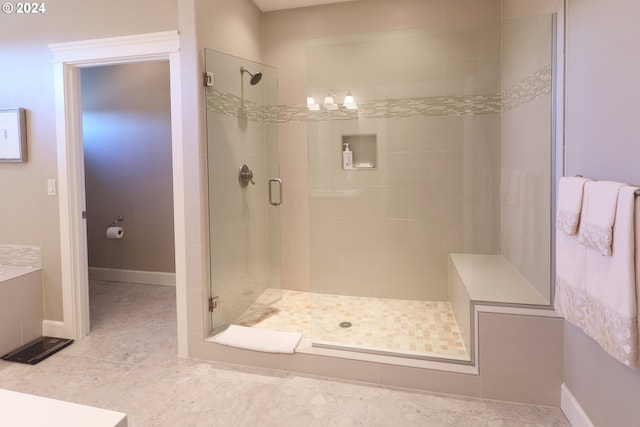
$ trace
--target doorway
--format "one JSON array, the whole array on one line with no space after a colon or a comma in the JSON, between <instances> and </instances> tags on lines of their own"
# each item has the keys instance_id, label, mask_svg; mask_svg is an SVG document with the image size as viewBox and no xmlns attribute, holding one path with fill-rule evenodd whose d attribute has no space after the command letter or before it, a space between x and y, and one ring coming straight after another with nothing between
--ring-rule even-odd
<instances>
[{"instance_id":1,"label":"doorway","mask_svg":"<svg viewBox=\"0 0 640 427\"><path fill-rule=\"evenodd\" d=\"M63 321L45 321L42 332L56 336L80 339L89 333L89 314L87 236L86 222L84 218L86 208L83 159L80 83L81 69L88 67L149 61L169 61L170 74L173 198L175 241L178 354L185 357L187 353L186 314L186 228L184 212L184 164L179 42L178 31L156 33L54 44L49 46L53 53L57 133L60 222Z\"/></svg>"},{"instance_id":2,"label":"doorway","mask_svg":"<svg viewBox=\"0 0 640 427\"><path fill-rule=\"evenodd\" d=\"M81 96L87 231L88 271L90 291L91 332L97 319L93 311L110 300L116 304L120 301L118 289L129 284L175 286L175 254L172 186L171 107L168 61L151 61L82 68L81 73ZM97 288L105 289L100 301L93 301ZM167 290L162 290L149 286L146 292L167 294Z\"/></svg>"}]
</instances>

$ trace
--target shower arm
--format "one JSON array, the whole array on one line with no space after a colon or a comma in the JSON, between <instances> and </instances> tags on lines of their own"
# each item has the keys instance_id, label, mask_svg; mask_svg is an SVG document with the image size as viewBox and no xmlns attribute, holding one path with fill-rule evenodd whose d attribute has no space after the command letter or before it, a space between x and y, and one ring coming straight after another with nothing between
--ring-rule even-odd
<instances>
[{"instance_id":1,"label":"shower arm","mask_svg":"<svg viewBox=\"0 0 640 427\"><path fill-rule=\"evenodd\" d=\"M255 73L250 70L243 67L239 68L242 76L245 72L249 74L251 78L250 79L250 84L253 86L259 83L262 78L262 72L255 72Z\"/></svg>"}]
</instances>

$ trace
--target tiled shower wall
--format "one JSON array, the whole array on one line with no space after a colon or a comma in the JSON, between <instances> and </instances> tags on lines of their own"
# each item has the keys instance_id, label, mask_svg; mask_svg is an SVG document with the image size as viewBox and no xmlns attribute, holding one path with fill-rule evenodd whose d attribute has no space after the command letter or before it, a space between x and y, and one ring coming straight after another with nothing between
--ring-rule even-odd
<instances>
[{"instance_id":1,"label":"tiled shower wall","mask_svg":"<svg viewBox=\"0 0 640 427\"><path fill-rule=\"evenodd\" d=\"M278 67L280 108L266 112L267 120L279 121L281 170L287 201L281 209L283 287L289 289L419 299L446 299L446 257L449 252L503 253L544 295L548 295L549 235L539 230L549 230L549 115L545 116L550 100L550 27L538 28L528 20L501 24L501 1L376 1L367 2L366 13L359 2L275 12L264 14L265 62ZM378 169L344 173L341 169L340 138L341 134L378 134ZM311 94L318 103L331 91L343 94L350 89L359 105L358 111L307 112L304 99Z\"/></svg>"},{"instance_id":2,"label":"tiled shower wall","mask_svg":"<svg viewBox=\"0 0 640 427\"><path fill-rule=\"evenodd\" d=\"M471 116L422 117L371 120L367 119L310 123L309 144L310 189L311 275L312 289L317 292L393 298L448 301L447 258L450 252L496 253L499 249L499 229L491 224L498 211L497 194L499 175L493 172L499 166L499 114L486 114ZM340 148L341 135L354 133L377 134L378 154L376 169L371 170L344 171L341 167Z\"/></svg>"},{"instance_id":3,"label":"tiled shower wall","mask_svg":"<svg viewBox=\"0 0 640 427\"><path fill-rule=\"evenodd\" d=\"M494 221L498 214L499 163L500 59L500 20L493 20L448 26L434 25L419 28L307 40L308 84L311 95L326 93L332 88L347 89L360 101L356 120L343 120L328 113L323 120L309 124L310 227L311 235L311 286L313 290L328 293L437 301L448 300L447 261L449 252L499 253L499 229ZM341 168L341 136L354 134L375 134L377 140L375 169L369 170L345 171ZM355 146L354 162L360 154Z\"/></svg>"},{"instance_id":4,"label":"tiled shower wall","mask_svg":"<svg viewBox=\"0 0 640 427\"><path fill-rule=\"evenodd\" d=\"M284 11L264 14L265 62L277 66L279 77L279 102L304 115L305 98L311 94L317 98L329 90L351 90L359 104L358 117L310 115L308 119L287 121L280 123L281 174L288 203L282 205L283 286L289 289L422 299L446 299L446 253L463 250L499 253L499 208L500 120L499 116L500 80L500 1L456 2L404 1L368 1L366 13L359 2ZM340 168L340 134L377 133L379 164L376 170L344 173ZM346 200L336 197L309 197L315 190L357 188L360 196ZM323 179L316 180L318 168L324 168Z\"/></svg>"}]
</instances>

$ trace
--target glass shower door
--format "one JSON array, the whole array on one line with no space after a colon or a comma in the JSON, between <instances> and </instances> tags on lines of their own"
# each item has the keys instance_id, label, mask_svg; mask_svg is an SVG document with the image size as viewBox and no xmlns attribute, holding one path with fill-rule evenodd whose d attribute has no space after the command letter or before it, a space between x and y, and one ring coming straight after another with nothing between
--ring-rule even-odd
<instances>
[{"instance_id":1,"label":"glass shower door","mask_svg":"<svg viewBox=\"0 0 640 427\"><path fill-rule=\"evenodd\" d=\"M268 311L269 305L281 297L279 205L282 199L279 177L278 130L276 120L269 121L269 108L277 104L277 69L262 64L212 50L205 49L205 72L207 77L205 85L208 186L208 198L211 331L215 334L231 324L250 326Z\"/></svg>"}]
</instances>

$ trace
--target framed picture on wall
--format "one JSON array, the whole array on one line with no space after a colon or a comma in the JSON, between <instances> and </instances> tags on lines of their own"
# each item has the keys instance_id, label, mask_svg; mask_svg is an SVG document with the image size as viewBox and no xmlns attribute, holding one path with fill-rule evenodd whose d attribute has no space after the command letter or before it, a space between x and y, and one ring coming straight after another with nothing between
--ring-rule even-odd
<instances>
[{"instance_id":1,"label":"framed picture on wall","mask_svg":"<svg viewBox=\"0 0 640 427\"><path fill-rule=\"evenodd\" d=\"M25 110L21 108L14 108L12 109L0 109L0 162L27 162L26 132L26 117Z\"/></svg>"}]
</instances>

